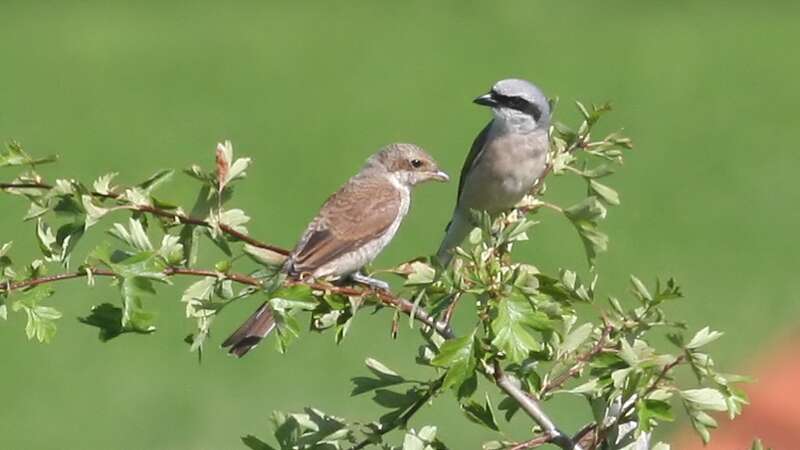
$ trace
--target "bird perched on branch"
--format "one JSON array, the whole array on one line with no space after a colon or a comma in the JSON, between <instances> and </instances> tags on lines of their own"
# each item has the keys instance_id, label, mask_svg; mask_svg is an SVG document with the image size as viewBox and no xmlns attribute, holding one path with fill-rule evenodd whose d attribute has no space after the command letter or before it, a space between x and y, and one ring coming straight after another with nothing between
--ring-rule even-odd
<instances>
[{"instance_id":1,"label":"bird perched on branch","mask_svg":"<svg viewBox=\"0 0 800 450\"><path fill-rule=\"evenodd\" d=\"M453 251L475 226L470 211L475 210L496 214L513 208L533 187L544 172L548 163L549 144L550 108L547 98L537 87L528 81L519 79L505 79L496 83L487 94L474 99L474 103L491 108L494 117L477 136L465 161L460 176L456 206L437 255L442 265L447 265L451 259Z\"/></svg>"},{"instance_id":2,"label":"bird perched on branch","mask_svg":"<svg viewBox=\"0 0 800 450\"><path fill-rule=\"evenodd\" d=\"M301 278L308 277L314 278L331 277L345 278L380 289L389 289L385 282L361 274L361 269L377 257L395 235L409 208L411 187L430 180L449 181L448 175L439 169L437 163L421 148L413 144L395 143L386 146L368 159L360 172L351 178L335 193L326 200L316 217L309 224L296 246L288 257L283 269L289 276ZM274 329L275 323L269 303L265 302L253 315L222 343L222 347L230 347L229 353L242 357Z\"/></svg>"}]
</instances>

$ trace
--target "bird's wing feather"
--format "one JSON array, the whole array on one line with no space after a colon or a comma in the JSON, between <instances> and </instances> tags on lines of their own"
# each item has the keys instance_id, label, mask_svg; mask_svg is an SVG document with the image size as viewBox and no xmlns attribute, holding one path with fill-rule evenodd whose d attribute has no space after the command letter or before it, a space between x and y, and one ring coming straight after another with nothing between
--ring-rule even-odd
<instances>
[{"instance_id":1,"label":"bird's wing feather","mask_svg":"<svg viewBox=\"0 0 800 450\"><path fill-rule=\"evenodd\" d=\"M463 164L459 179L456 204L458 204L463 190L466 177L470 171L478 162L487 141L489 133L494 121L492 119L481 131L477 136L473 142L470 150Z\"/></svg>"},{"instance_id":2,"label":"bird's wing feather","mask_svg":"<svg viewBox=\"0 0 800 450\"><path fill-rule=\"evenodd\" d=\"M350 252L379 237L390 228L396 219L401 207L401 195L397 188L386 179L360 179L349 182L332 195L323 205L318 215L309 226L292 254L292 271L296 273L310 273L339 257Z\"/></svg>"}]
</instances>

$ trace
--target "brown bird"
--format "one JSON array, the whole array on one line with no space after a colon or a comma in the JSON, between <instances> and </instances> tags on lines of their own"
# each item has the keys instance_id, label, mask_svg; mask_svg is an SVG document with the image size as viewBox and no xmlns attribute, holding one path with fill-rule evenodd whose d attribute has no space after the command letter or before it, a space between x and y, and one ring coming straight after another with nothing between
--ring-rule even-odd
<instances>
[{"instance_id":1,"label":"brown bird","mask_svg":"<svg viewBox=\"0 0 800 450\"><path fill-rule=\"evenodd\" d=\"M437 163L421 148L413 144L395 143L386 146L369 158L361 170L325 201L316 217L312 220L288 258L283 269L289 276L319 278L326 277L345 278L380 289L387 289L389 284L362 274L361 269L376 258L394 237L409 208L411 187L428 180L449 181L448 175L439 169ZM276 326L269 303L265 302L229 337L222 343L222 347L230 347L229 353L241 357L260 342Z\"/></svg>"}]
</instances>

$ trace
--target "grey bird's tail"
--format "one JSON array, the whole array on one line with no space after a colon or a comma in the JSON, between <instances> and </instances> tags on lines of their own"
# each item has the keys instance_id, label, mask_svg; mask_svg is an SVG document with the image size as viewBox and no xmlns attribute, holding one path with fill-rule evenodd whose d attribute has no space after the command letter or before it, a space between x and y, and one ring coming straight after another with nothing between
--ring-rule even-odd
<instances>
[{"instance_id":1,"label":"grey bird's tail","mask_svg":"<svg viewBox=\"0 0 800 450\"><path fill-rule=\"evenodd\" d=\"M469 217L463 213L460 209L456 209L451 220L446 229L446 233L437 253L437 257L442 266L446 267L452 259L455 248L459 246L474 227Z\"/></svg>"},{"instance_id":2,"label":"grey bird's tail","mask_svg":"<svg viewBox=\"0 0 800 450\"><path fill-rule=\"evenodd\" d=\"M253 348L274 329L276 325L272 310L270 308L268 302L264 302L246 321L221 344L221 348L230 347L228 353L238 357L242 357Z\"/></svg>"}]
</instances>

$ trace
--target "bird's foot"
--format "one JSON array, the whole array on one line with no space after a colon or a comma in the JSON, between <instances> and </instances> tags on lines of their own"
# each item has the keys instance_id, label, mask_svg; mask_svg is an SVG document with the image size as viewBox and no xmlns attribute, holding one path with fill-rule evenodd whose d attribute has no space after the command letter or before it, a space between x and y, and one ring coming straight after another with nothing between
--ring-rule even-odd
<instances>
[{"instance_id":1,"label":"bird's foot","mask_svg":"<svg viewBox=\"0 0 800 450\"><path fill-rule=\"evenodd\" d=\"M381 280L374 278L368 276L358 272L351 274L351 279L357 283L364 284L376 289L389 290L389 284Z\"/></svg>"}]
</instances>

